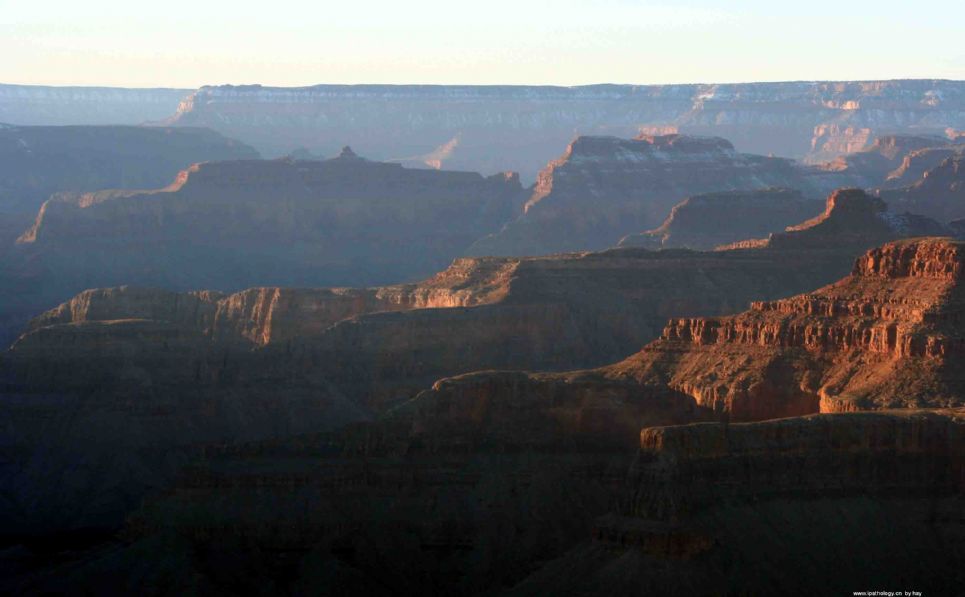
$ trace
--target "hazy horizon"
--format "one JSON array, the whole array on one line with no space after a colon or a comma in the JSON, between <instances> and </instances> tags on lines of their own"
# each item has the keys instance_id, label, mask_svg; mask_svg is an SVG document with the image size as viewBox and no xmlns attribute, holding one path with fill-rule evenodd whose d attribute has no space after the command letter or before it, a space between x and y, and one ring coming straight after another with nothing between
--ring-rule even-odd
<instances>
[{"instance_id":1,"label":"hazy horizon","mask_svg":"<svg viewBox=\"0 0 965 597\"><path fill-rule=\"evenodd\" d=\"M402 5L384 0L325 8L302 0L275 1L270 11L218 1L200 5L181 0L133 8L118 0L98 0L80 5L57 0L43 3L0 2L0 51L10 58L0 68L0 82L33 85L195 88L205 85L236 84L295 87L323 84L528 85L669 84L916 79L965 79L965 53L957 30L965 15L962 5L945 1L923 4L858 2L845 4L823 0L793 7L746 0L722 8L709 0L695 0L671 4L618 0L535 2L493 1L478 9L458 8L440 0L420 0Z\"/></svg>"}]
</instances>

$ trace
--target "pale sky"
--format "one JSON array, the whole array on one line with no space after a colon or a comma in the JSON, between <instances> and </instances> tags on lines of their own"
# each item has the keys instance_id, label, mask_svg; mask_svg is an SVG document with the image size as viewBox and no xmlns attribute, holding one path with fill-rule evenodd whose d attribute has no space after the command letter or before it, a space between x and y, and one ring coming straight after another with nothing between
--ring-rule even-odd
<instances>
[{"instance_id":1,"label":"pale sky","mask_svg":"<svg viewBox=\"0 0 965 597\"><path fill-rule=\"evenodd\" d=\"M682 1L592 0L480 0L468 2L433 0L275 0L267 2L184 0L0 0L0 83L190 88L221 83L291 86L330 83L545 84L725 82L826 79L965 78L965 1L778 0Z\"/></svg>"}]
</instances>

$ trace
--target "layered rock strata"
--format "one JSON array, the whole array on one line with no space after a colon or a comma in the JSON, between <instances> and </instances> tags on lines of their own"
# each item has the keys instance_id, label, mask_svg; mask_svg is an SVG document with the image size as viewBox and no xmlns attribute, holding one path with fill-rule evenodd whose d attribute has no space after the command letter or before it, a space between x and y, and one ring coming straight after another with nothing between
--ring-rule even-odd
<instances>
[{"instance_id":1,"label":"layered rock strata","mask_svg":"<svg viewBox=\"0 0 965 597\"><path fill-rule=\"evenodd\" d=\"M813 413L901 407L933 407L961 405L965 398L965 382L955 364L965 346L961 323L962 246L948 239L924 239L888 244L859 258L850 277L815 292L783 300L755 302L749 312L724 318L671 319L661 338L622 362L595 370L562 374L518 374L510 385L502 382L502 374L485 372L442 381L416 399L430 407L437 403L489 404L497 395L507 402L540 400L547 404L561 401L557 396L605 395L653 404L654 413L670 395L680 408L691 408L694 417L714 417L732 420L756 420Z\"/></svg>"},{"instance_id":2,"label":"layered rock strata","mask_svg":"<svg viewBox=\"0 0 965 597\"><path fill-rule=\"evenodd\" d=\"M552 162L539 174L536 185L521 215L498 232L477 241L468 251L474 255L528 255L577 250L597 250L616 245L623 236L657 227L674 205L692 195L724 191L751 191L774 187L787 187L800 190L806 197L821 198L836 187L858 184L850 175L803 167L789 160L739 153L723 138L706 138L677 135L653 136L644 135L633 140L612 137L579 137L571 144L563 156Z\"/></svg>"},{"instance_id":3,"label":"layered rock strata","mask_svg":"<svg viewBox=\"0 0 965 597\"><path fill-rule=\"evenodd\" d=\"M691 85L598 85L575 87L322 85L298 88L277 88L258 86L207 86L186 97L169 123L176 125L208 126L251 143L268 156L281 156L300 146L322 155L335 155L340 144L351 143L366 154L382 160L421 158L447 169L464 169L489 173L511 169L520 171L527 182L576 135L606 135L629 136L643 130L724 137L733 140L740 151L826 161L843 152L861 150L885 133L943 134L946 129L962 129L963 86L959 81L910 80L900 81L801 82Z\"/></svg>"},{"instance_id":4,"label":"layered rock strata","mask_svg":"<svg viewBox=\"0 0 965 597\"><path fill-rule=\"evenodd\" d=\"M879 190L878 195L889 203L895 210L904 210L925 215L945 222L965 218L965 152L957 151L941 161L937 166L925 171L921 178L909 186L896 189Z\"/></svg>"}]
</instances>

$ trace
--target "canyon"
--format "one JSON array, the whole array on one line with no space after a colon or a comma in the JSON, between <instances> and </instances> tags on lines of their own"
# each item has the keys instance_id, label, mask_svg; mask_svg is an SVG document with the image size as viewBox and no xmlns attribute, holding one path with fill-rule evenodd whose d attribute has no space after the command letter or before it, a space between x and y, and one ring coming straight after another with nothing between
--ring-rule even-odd
<instances>
[{"instance_id":1,"label":"canyon","mask_svg":"<svg viewBox=\"0 0 965 597\"><path fill-rule=\"evenodd\" d=\"M951 595L965 585L965 376L959 367L965 348L965 238L962 81L924 80L586 87L329 85L298 88L216 86L190 91L0 86L0 123L0 164L0 201L9 218L0 247L0 354L0 593L295 594L584 595L613 594L722 595L848 592L885 586ZM103 118L148 126L100 126Z\"/></svg>"},{"instance_id":2,"label":"canyon","mask_svg":"<svg viewBox=\"0 0 965 597\"><path fill-rule=\"evenodd\" d=\"M870 247L902 236L918 236L943 227L927 219L889 214L880 200L855 190L830 195L824 214L794 232L781 233L747 248L713 251L623 249L535 258L465 258L421 283L374 288L292 289L261 287L230 294L213 291L177 292L129 287L89 290L33 320L2 359L4 434L4 528L26 531L112 527L140 496L156 492L200 445L230 441L282 438L371 419L404 407L445 403L444 395L475 397L463 403L473 412L485 413L494 396L544 396L558 401L585 387L585 397L560 410L577 430L610 427L609 437L619 447L645 423L685 422L700 414L692 399L673 388L657 397L661 407L643 401L633 413L609 410L607 396L636 396L633 383L598 380L596 374L526 374L526 368L548 371L600 366L628 355L659 336L668 318L737 313L753 301L778 299L819 287L847 274L855 258ZM529 429L533 438L555 435L536 400L534 414L513 422L522 413L511 407L498 427ZM424 420L441 438L462 425L459 419ZM486 368L516 370L497 374L468 372ZM433 391L422 392L440 378L460 374L464 377L437 382Z\"/></svg>"}]
</instances>

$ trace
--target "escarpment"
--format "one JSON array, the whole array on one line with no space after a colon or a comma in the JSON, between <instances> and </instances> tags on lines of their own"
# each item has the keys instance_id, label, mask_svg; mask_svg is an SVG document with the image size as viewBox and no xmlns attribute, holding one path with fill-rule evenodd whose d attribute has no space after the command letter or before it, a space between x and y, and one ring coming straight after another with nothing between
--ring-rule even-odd
<instances>
[{"instance_id":1,"label":"escarpment","mask_svg":"<svg viewBox=\"0 0 965 597\"><path fill-rule=\"evenodd\" d=\"M945 158L935 166L925 171L920 179L906 187L879 190L878 195L896 209L919 213L946 222L965 218L965 152L960 150Z\"/></svg>"},{"instance_id":2,"label":"escarpment","mask_svg":"<svg viewBox=\"0 0 965 597\"><path fill-rule=\"evenodd\" d=\"M619 246L636 246L656 249L682 247L704 250L748 239L764 237L810 218L821 211L820 201L806 200L800 192L789 189L765 189L758 191L741 191L722 193L712 193L690 197L673 207L670 214L660 227L646 232L628 235L620 240Z\"/></svg>"},{"instance_id":3,"label":"escarpment","mask_svg":"<svg viewBox=\"0 0 965 597\"><path fill-rule=\"evenodd\" d=\"M468 252L474 255L528 255L579 250L598 250L615 245L625 236L655 227L675 205L689 196L720 191L753 191L773 187L798 188L807 198L823 197L835 187L858 184L849 175L804 167L790 160L739 153L726 139L697 137L673 134L661 136L642 135L634 139L621 139L613 137L580 137L572 142L563 156L552 162L541 172L523 213L500 230L475 242Z\"/></svg>"}]
</instances>

